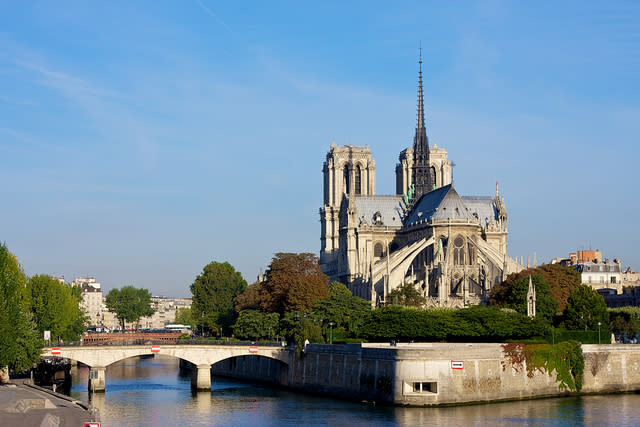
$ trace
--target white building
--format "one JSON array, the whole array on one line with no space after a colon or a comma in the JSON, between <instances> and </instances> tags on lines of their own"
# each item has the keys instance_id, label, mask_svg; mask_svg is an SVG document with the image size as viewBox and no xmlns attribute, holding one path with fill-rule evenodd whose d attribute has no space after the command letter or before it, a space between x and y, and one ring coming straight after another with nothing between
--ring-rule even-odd
<instances>
[{"instance_id":1,"label":"white building","mask_svg":"<svg viewBox=\"0 0 640 427\"><path fill-rule=\"evenodd\" d=\"M582 284L588 285L597 290L607 288L616 290L618 294L622 293L622 284L621 267L619 262L606 262L587 262L575 265L577 269L581 274L581 278Z\"/></svg>"}]
</instances>

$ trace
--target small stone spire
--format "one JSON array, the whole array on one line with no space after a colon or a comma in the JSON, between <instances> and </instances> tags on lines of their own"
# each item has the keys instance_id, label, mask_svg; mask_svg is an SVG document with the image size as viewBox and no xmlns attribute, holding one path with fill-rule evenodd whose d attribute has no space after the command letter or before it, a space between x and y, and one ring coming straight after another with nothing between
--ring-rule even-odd
<instances>
[{"instance_id":1,"label":"small stone spire","mask_svg":"<svg viewBox=\"0 0 640 427\"><path fill-rule=\"evenodd\" d=\"M536 317L536 293L535 288L532 283L532 278L529 274L529 285L527 295L527 315L530 317Z\"/></svg>"}]
</instances>

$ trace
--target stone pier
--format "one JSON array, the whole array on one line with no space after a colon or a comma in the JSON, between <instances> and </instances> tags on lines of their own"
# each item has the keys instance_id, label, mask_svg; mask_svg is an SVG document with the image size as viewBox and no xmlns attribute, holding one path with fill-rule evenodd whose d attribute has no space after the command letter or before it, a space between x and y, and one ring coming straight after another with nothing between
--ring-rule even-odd
<instances>
[{"instance_id":1,"label":"stone pier","mask_svg":"<svg viewBox=\"0 0 640 427\"><path fill-rule=\"evenodd\" d=\"M90 372L88 384L88 388L89 392L93 391L100 392L105 392L105 372L106 368L104 367L94 366L90 368Z\"/></svg>"},{"instance_id":2,"label":"stone pier","mask_svg":"<svg viewBox=\"0 0 640 427\"><path fill-rule=\"evenodd\" d=\"M211 365L205 364L199 365L193 365L191 375L191 388L198 391L205 390L211 390Z\"/></svg>"}]
</instances>

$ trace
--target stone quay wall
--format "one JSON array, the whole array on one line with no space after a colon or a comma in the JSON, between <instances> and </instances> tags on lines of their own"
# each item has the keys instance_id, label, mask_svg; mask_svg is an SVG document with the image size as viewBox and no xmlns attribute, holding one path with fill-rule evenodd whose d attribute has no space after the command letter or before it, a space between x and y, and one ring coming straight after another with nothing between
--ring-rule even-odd
<instances>
[{"instance_id":1,"label":"stone quay wall","mask_svg":"<svg viewBox=\"0 0 640 427\"><path fill-rule=\"evenodd\" d=\"M502 343L407 343L394 346L386 344L308 345L300 359L293 350L289 352L289 363L248 355L226 360L215 364L212 369L213 374L275 384L289 388L355 400L362 400L401 405L438 405L534 398L567 394L567 390L560 390L554 374L536 371L530 379L525 369L515 369L504 356ZM605 393L635 391L640 390L640 345L583 345L585 364L582 393Z\"/></svg>"}]
</instances>

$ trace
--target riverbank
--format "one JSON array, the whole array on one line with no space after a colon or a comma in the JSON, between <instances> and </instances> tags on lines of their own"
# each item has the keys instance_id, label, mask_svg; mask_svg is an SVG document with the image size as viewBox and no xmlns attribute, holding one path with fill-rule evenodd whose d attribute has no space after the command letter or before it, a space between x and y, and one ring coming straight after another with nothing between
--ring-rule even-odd
<instances>
[{"instance_id":1,"label":"riverbank","mask_svg":"<svg viewBox=\"0 0 640 427\"><path fill-rule=\"evenodd\" d=\"M13 380L13 383L0 383L0 425L33 427L42 426L80 426L87 422L93 421L92 412L88 404L61 394L33 385L30 380Z\"/></svg>"},{"instance_id":2,"label":"riverbank","mask_svg":"<svg viewBox=\"0 0 640 427\"><path fill-rule=\"evenodd\" d=\"M363 400L396 405L431 406L490 402L579 394L562 388L555 370L551 375L543 369L527 369L526 361L521 361L506 352L502 343L404 343L395 345L382 344L308 345L301 357L290 351L289 363L247 355L220 362L213 366L212 374L276 384L287 388L353 400ZM582 394L602 393L631 392L640 390L640 346L618 345L583 345L584 371L582 378Z\"/></svg>"}]
</instances>

